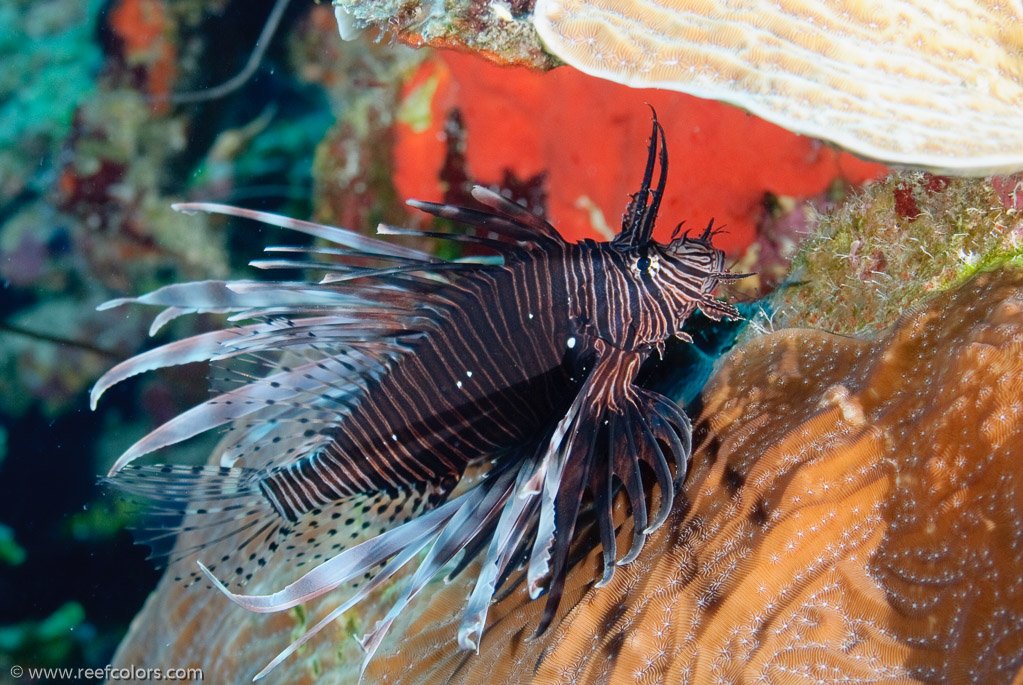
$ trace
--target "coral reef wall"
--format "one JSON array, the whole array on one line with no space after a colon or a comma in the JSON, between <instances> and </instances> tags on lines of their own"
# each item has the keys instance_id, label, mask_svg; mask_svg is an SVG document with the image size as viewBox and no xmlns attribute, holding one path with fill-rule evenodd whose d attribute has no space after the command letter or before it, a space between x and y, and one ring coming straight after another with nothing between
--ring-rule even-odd
<instances>
[{"instance_id":1,"label":"coral reef wall","mask_svg":"<svg viewBox=\"0 0 1023 685\"><path fill-rule=\"evenodd\" d=\"M1018 257L1021 232L1017 178L968 182L914 174L889 179L830 214L854 188L888 171L735 109L675 93L631 89L560 68L547 72L496 66L473 54L409 49L399 43L468 47L503 62L549 69L556 61L540 50L529 16L533 2L343 3L363 22L378 25L355 42L339 42L332 6L292 0L274 37L259 39L275 0L9 0L0 9L0 438L0 679L11 664L103 666L159 574L125 530L135 515L96 486L95 478L133 439L208 395L208 369L178 368L115 390L93 414L87 411L86 390L104 369L146 347L147 315L94 310L101 301L191 279L253 276L244 264L277 237L245 225L175 213L169 206L179 200L222 201L372 231L377 222L415 223L402 203L408 196L460 202L473 182L505 188L547 214L571 239L611 234L641 173L651 102L667 130L672 169L658 237L666 237L679 220L699 229L712 217L728 231L717 238L741 268L760 272L740 285L762 295L784 279L798 243L820 223L822 231L800 256L795 277L752 320L752 333L790 326L879 334L920 298L961 284L978 271ZM134 623L118 663L206 667L208 683L246 680L338 597L272 618L235 611L202 585L184 589L166 577ZM349 682L357 671L360 651L354 637L370 625L383 603L353 612L272 675L269 682ZM447 660L453 634L445 627L461 606L441 592L428 609L439 625L404 651ZM178 463L205 461L214 445L200 441L160 457ZM378 679L410 676L405 663L382 659L372 673ZM233 90L220 87L245 68L253 51L263 56ZM275 589L302 569L284 569L257 588ZM181 319L171 338L215 324ZM582 569L572 579L576 600L592 580ZM520 646L534 660L554 642ZM788 333L797 359L800 341L816 334ZM633 577L664 562L648 556ZM632 645L620 631L614 650ZM421 678L443 678L441 666ZM713 423L715 436L732 430Z\"/></svg>"}]
</instances>

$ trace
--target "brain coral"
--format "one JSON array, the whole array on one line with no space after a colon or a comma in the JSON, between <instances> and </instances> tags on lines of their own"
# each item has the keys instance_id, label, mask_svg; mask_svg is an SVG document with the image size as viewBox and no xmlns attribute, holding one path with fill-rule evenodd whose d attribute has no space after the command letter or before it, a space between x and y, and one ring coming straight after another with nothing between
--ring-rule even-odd
<instances>
[{"instance_id":1,"label":"brain coral","mask_svg":"<svg viewBox=\"0 0 1023 685\"><path fill-rule=\"evenodd\" d=\"M400 650L375 664L374 682L547 683L874 682L1009 682L1023 667L1023 276L1016 271L991 272L906 314L889 334L872 341L792 328L762 337L736 349L706 388L700 430L702 437L685 490L688 502L652 537L638 561L619 570L609 586L588 589L599 568L592 557L576 569L559 626L540 640L528 641L538 610L519 590L496 607L478 658L454 651L451 636L457 622L457 605L442 591L410 631Z\"/></svg>"},{"instance_id":2,"label":"brain coral","mask_svg":"<svg viewBox=\"0 0 1023 685\"><path fill-rule=\"evenodd\" d=\"M696 450L682 501L636 562L621 568L606 587L591 589L601 567L595 553L585 558L571 574L556 625L540 639L529 640L543 603L529 602L521 586L494 606L479 655L458 651L454 640L468 580L435 584L402 635L371 664L366 680L373 683L648 683L881 681L1006 682L1022 673L1023 648L1023 272L1006 269L983 274L909 312L886 334L871 341L794 328L756 338L733 351L705 389ZM204 667L209 682L243 682L308 625L305 612L252 615L199 587L183 588L168 576L140 614L114 665ZM354 682L359 656L353 635L371 626L377 607L367 607L326 629L267 678L271 682ZM291 577L267 577L255 589L279 587ZM620 511L622 539L632 534L627 518Z\"/></svg>"}]
</instances>

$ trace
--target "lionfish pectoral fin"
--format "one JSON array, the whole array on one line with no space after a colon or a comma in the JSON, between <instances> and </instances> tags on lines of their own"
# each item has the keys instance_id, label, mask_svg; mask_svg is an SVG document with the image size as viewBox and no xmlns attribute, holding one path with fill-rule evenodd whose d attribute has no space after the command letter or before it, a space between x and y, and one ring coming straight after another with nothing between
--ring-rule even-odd
<instances>
[{"instance_id":1,"label":"lionfish pectoral fin","mask_svg":"<svg viewBox=\"0 0 1023 685\"><path fill-rule=\"evenodd\" d=\"M632 383L645 357L644 353L623 351L597 340L591 343L596 354L592 368L570 408L551 435L537 473L542 479L538 528L527 567L527 588L534 599L546 590L548 598L536 635L543 634L557 612L568 568L569 554L584 493L588 487L594 494L602 543L614 555L613 527L610 532L610 490L618 462L606 457L604 449L614 447L616 431L632 395Z\"/></svg>"},{"instance_id":2,"label":"lionfish pectoral fin","mask_svg":"<svg viewBox=\"0 0 1023 685\"><path fill-rule=\"evenodd\" d=\"M509 496L503 507L474 587L469 597L458 633L458 643L461 649L478 651L490 604L510 565L525 542L538 508L538 501L536 497L521 494L527 489L527 484L538 471L544 445L542 444L529 456L521 461Z\"/></svg>"},{"instance_id":3,"label":"lionfish pectoral fin","mask_svg":"<svg viewBox=\"0 0 1023 685\"><path fill-rule=\"evenodd\" d=\"M682 409L672 400L651 390L633 386L626 412L620 420L623 437L615 451L616 473L622 481L633 509L633 545L617 565L625 565L635 560L641 552L647 536L657 530L667 519L671 512L675 494L684 480L691 452L691 423ZM645 462L654 473L660 496L660 503L657 513L650 520L645 501L646 490L643 486L639 465ZM674 477L662 446L666 446L676 464Z\"/></svg>"},{"instance_id":4,"label":"lionfish pectoral fin","mask_svg":"<svg viewBox=\"0 0 1023 685\"><path fill-rule=\"evenodd\" d=\"M366 653L360 674L360 681L369 663L396 619L415 597L446 567L453 563L457 556L472 547L474 542L481 536L485 538L493 534L501 509L509 503L516 470L509 468L500 468L492 472L490 477L474 486L470 490L444 506L453 506L453 512L432 539L429 551L388 612L363 639L362 644Z\"/></svg>"},{"instance_id":5,"label":"lionfish pectoral fin","mask_svg":"<svg viewBox=\"0 0 1023 685\"><path fill-rule=\"evenodd\" d=\"M620 411L608 414L606 430L608 449L605 467L592 470L590 488L594 496L594 509L603 551L604 574L595 586L607 585L613 577L615 567L628 564L635 560L643 549L647 536L655 531L667 520L673 507L675 494L684 481L691 452L691 423L683 410L673 401L659 393L630 384L621 397ZM632 509L633 534L631 546L621 559L617 558L616 532L613 520L614 478L622 483L624 493ZM650 518L646 501L646 493L640 467L645 462L654 474L659 491L660 502L655 514ZM674 462L674 477L666 456L669 452Z\"/></svg>"}]
</instances>

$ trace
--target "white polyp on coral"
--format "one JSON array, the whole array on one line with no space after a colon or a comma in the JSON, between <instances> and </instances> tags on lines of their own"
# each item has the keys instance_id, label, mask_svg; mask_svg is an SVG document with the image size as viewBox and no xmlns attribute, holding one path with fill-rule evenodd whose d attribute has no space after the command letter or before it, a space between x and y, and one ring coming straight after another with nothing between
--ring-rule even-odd
<instances>
[{"instance_id":1,"label":"white polyp on coral","mask_svg":"<svg viewBox=\"0 0 1023 685\"><path fill-rule=\"evenodd\" d=\"M363 28L357 21L352 13L340 2L335 1L333 4L336 21L341 39L345 41L353 41L361 35Z\"/></svg>"}]
</instances>

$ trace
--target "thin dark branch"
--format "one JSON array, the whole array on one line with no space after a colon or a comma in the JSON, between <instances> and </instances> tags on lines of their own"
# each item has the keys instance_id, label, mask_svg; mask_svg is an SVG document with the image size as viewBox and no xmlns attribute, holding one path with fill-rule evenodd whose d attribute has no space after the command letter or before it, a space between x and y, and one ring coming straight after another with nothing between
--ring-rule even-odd
<instances>
[{"instance_id":1,"label":"thin dark branch","mask_svg":"<svg viewBox=\"0 0 1023 685\"><path fill-rule=\"evenodd\" d=\"M35 340L48 343L72 347L108 358L116 360L120 360L125 356L114 351L103 348L81 341L48 334L0 321L0 331L29 338Z\"/></svg>"}]
</instances>

